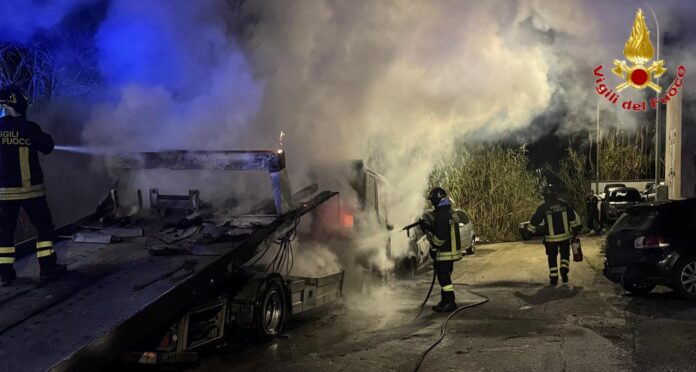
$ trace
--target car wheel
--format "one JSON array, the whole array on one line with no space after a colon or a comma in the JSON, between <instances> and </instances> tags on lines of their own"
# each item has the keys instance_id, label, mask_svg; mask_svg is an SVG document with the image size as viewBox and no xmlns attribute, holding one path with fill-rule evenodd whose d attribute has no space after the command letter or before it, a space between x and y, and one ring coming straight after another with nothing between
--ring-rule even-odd
<instances>
[{"instance_id":1,"label":"car wheel","mask_svg":"<svg viewBox=\"0 0 696 372\"><path fill-rule=\"evenodd\" d=\"M471 240L470 247L466 250L466 254L469 255L474 255L476 251L475 244L475 239L473 236Z\"/></svg>"},{"instance_id":2,"label":"car wheel","mask_svg":"<svg viewBox=\"0 0 696 372\"><path fill-rule=\"evenodd\" d=\"M675 276L674 281L674 288L682 297L690 299L696 299L696 257L688 257L679 261L675 268L674 273Z\"/></svg>"},{"instance_id":3,"label":"car wheel","mask_svg":"<svg viewBox=\"0 0 696 372\"><path fill-rule=\"evenodd\" d=\"M286 318L287 310L287 302L285 288L282 280L278 277L272 277L264 282L259 288L257 295L255 321L255 327L257 336L259 340L264 341L276 336L282 332Z\"/></svg>"},{"instance_id":4,"label":"car wheel","mask_svg":"<svg viewBox=\"0 0 696 372\"><path fill-rule=\"evenodd\" d=\"M639 295L643 295L648 293L652 291L655 287L655 285L637 283L633 282L624 282L622 286L625 290L633 294Z\"/></svg>"}]
</instances>

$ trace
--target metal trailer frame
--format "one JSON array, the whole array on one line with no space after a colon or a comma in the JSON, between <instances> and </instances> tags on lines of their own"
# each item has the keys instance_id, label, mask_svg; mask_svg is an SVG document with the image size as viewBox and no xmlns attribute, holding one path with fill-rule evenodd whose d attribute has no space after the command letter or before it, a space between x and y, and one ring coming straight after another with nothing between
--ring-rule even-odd
<instances>
[{"instance_id":1,"label":"metal trailer frame","mask_svg":"<svg viewBox=\"0 0 696 372\"><path fill-rule=\"evenodd\" d=\"M112 165L117 168L129 170L139 169L202 170L247 170L268 171L272 184L276 213L280 214L289 210L293 205L292 194L288 174L286 168L285 153L281 150L231 151L196 151L174 150L159 152L146 152L120 156L112 159Z\"/></svg>"},{"instance_id":2,"label":"metal trailer frame","mask_svg":"<svg viewBox=\"0 0 696 372\"><path fill-rule=\"evenodd\" d=\"M241 326L253 325L253 315L257 311L254 303L257 286L269 277L277 274L264 275L258 273L239 284L242 290L233 295L220 287L229 284L231 272L257 255L260 247L270 244L294 228L298 220L339 194L331 191L318 192L310 199L295 206L292 201L283 153L279 151L251 151L199 152L171 151L173 152L136 154L115 159L113 164L123 169L156 168L172 169L269 170L274 192L274 203L278 212L271 222L261 227L239 242L215 245L221 254L214 258L207 257L204 265L173 284L166 284L167 289L145 305L131 311L100 335L84 340L82 346L69 355L55 356L63 360L55 360L50 371L82 371L93 370L118 357L124 350L163 325L172 324L184 313L184 321L203 309L219 306L225 314L221 322L233 320ZM289 301L289 314L307 310L334 301L342 295L343 271L323 278L285 278L284 285ZM42 315L50 309L67 307L66 302L80 302L81 297L75 299L76 295L69 294L29 314L20 321L0 331L0 344L5 332L10 331L12 340L17 334L31 340L33 330L44 326L33 320L38 315L38 320L55 315ZM101 208L93 214L58 230L58 234L68 233L78 226L99 220L107 214L103 202ZM105 202L108 209L116 210L117 196L112 192ZM85 311L101 304L83 303ZM313 194L317 187L310 187L300 192ZM98 280L107 283L117 281L120 274L111 280ZM15 339L16 347L22 349L21 340ZM91 292L94 283L84 283ZM182 348L183 359L187 358L186 348ZM26 250L32 241L23 242ZM166 287L162 284L151 291ZM194 348L205 344L190 345ZM97 285L98 294L103 292ZM115 205L109 206L109 201Z\"/></svg>"}]
</instances>

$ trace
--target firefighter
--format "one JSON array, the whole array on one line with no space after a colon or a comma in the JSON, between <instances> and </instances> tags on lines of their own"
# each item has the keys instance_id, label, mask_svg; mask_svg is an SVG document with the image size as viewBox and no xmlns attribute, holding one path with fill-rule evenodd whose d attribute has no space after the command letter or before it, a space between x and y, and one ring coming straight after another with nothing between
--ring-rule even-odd
<instances>
[{"instance_id":1,"label":"firefighter","mask_svg":"<svg viewBox=\"0 0 696 372\"><path fill-rule=\"evenodd\" d=\"M602 234L602 228L599 219L599 213L598 206L599 200L592 189L585 199L586 209L586 220L588 225L588 229L594 231L595 234Z\"/></svg>"},{"instance_id":2,"label":"firefighter","mask_svg":"<svg viewBox=\"0 0 696 372\"><path fill-rule=\"evenodd\" d=\"M544 202L537 209L530 221L528 228L530 232L535 233L542 223L544 223L544 243L548 259L550 286L557 286L559 273L557 258L559 251L561 256L560 275L564 284L568 284L568 278L570 259L570 247L571 241L575 239L579 230L582 226L580 217L575 212L568 202L560 199L554 186L550 184L543 189Z\"/></svg>"},{"instance_id":3,"label":"firefighter","mask_svg":"<svg viewBox=\"0 0 696 372\"><path fill-rule=\"evenodd\" d=\"M16 86L6 86L0 90L0 283L4 286L8 286L17 278L13 265L15 259L14 234L20 209L24 210L37 231L36 250L40 267L40 277L42 281L54 279L67 271L65 266L57 264L56 255L53 249L53 224L46 198L46 193L37 151L47 154L53 150L54 144L51 136L43 132L37 124L26 120L26 111L28 107L28 97Z\"/></svg>"},{"instance_id":4,"label":"firefighter","mask_svg":"<svg viewBox=\"0 0 696 372\"><path fill-rule=\"evenodd\" d=\"M453 202L442 187L435 187L430 192L428 198L434 209L425 214L422 219L422 229L425 233L430 243L430 254L434 262L434 268L441 290L441 302L431 308L436 312L451 312L456 310L454 288L451 277L454 263L462 258L459 224L458 218L452 207Z\"/></svg>"}]
</instances>

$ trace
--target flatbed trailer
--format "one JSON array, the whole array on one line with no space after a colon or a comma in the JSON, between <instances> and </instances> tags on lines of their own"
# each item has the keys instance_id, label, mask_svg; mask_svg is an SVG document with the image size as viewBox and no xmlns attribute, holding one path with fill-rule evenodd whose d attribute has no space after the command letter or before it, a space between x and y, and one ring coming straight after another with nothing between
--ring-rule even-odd
<instances>
[{"instance_id":1,"label":"flatbed trailer","mask_svg":"<svg viewBox=\"0 0 696 372\"><path fill-rule=\"evenodd\" d=\"M218 340L235 328L249 329L261 336L271 336L281 332L285 317L335 301L343 294L343 272L339 271L318 277L292 277L285 273L246 265L264 255L266 250L294 234L300 222L325 217L315 212L337 200L337 192L305 190L300 202L289 200L289 189L280 191L288 177L284 173L284 155L279 152L215 152L218 161L209 166L219 170L270 170L275 194L270 203L276 207L276 214L227 217L224 224L192 222L190 226L171 226L196 219L183 219L172 211L178 209L190 212L197 208L198 196L195 190L186 197L161 195L151 190L150 208L140 207L137 221L116 218L115 214L119 209L117 193L113 191L96 213L58 230L60 234L74 234L55 241L60 261L67 264L70 270L66 276L54 282L42 284L32 278L38 277L38 261L30 254L16 261L18 280L10 287L0 289L0 371L88 371L98 369L118 358L152 332L162 330L166 340L151 349L142 351L136 361L149 364L191 360L196 349ZM135 160L136 168L146 166L170 169L206 168L206 161L181 166L181 156L189 156L185 151L172 154L151 153ZM118 242L111 241L119 232L126 237ZM26 253L32 242L24 242L21 252ZM212 154L197 153L197 160ZM223 239L210 239L221 232ZM258 162L259 154L265 158L266 162ZM156 164L146 163L156 157Z\"/></svg>"}]
</instances>

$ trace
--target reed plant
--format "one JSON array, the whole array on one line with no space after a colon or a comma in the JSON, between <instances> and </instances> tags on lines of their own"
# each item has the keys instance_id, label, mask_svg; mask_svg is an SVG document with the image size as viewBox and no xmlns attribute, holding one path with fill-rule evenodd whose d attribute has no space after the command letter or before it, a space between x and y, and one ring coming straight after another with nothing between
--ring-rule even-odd
<instances>
[{"instance_id":1,"label":"reed plant","mask_svg":"<svg viewBox=\"0 0 696 372\"><path fill-rule=\"evenodd\" d=\"M492 241L511 241L519 238L518 224L529 219L541 201L540 195L541 181L540 173L528 170L528 160L525 147L507 147L496 144L469 151L462 147L458 148L451 157L444 159L437 164L430 177L431 186L440 185L447 189L455 202L455 206L464 210L469 214L474 224L476 235Z\"/></svg>"}]
</instances>

